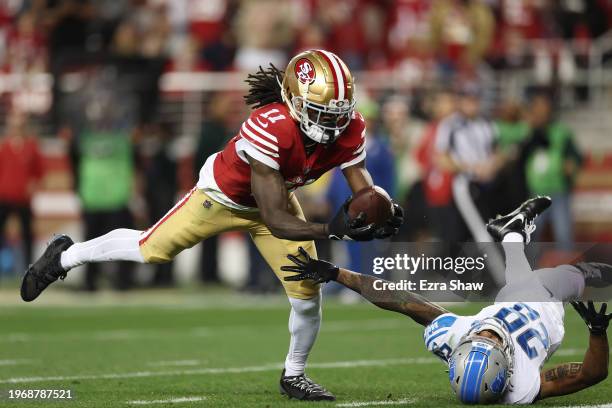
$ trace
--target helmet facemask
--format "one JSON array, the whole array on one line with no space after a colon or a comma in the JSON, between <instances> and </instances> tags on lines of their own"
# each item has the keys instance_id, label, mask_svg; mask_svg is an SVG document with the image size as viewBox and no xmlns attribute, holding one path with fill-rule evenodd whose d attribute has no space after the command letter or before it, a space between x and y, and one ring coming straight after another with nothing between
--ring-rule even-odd
<instances>
[{"instance_id":1,"label":"helmet facemask","mask_svg":"<svg viewBox=\"0 0 612 408\"><path fill-rule=\"evenodd\" d=\"M479 333L486 330L495 333L500 339L501 343L497 343L497 345L506 356L507 356L511 362L514 351L511 338L509 333L506 329L501 320L495 317L489 317L474 323L468 332L460 339L460 343L471 339L479 341L483 339L483 336L479 336ZM489 341L493 341L490 338Z\"/></svg>"},{"instance_id":2,"label":"helmet facemask","mask_svg":"<svg viewBox=\"0 0 612 408\"><path fill-rule=\"evenodd\" d=\"M318 143L325 144L332 144L348 126L352 117L355 101L339 101L331 100L329 106L327 106L310 101L300 96L294 96L291 100L291 105L299 118L300 128L306 136Z\"/></svg>"}]
</instances>

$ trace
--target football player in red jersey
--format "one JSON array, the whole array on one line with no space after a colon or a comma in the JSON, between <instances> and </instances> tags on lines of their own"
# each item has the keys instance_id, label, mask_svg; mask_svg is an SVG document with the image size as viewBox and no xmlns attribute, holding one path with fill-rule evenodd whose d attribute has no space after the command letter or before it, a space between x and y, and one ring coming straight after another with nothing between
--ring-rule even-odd
<instances>
[{"instance_id":1,"label":"football player in red jersey","mask_svg":"<svg viewBox=\"0 0 612 408\"><path fill-rule=\"evenodd\" d=\"M51 283L59 278L63 279L71 268L85 263L124 260L146 263L168 262L180 252L215 234L233 230L248 231L262 255L283 284L291 305L289 324L291 337L289 350L280 382L281 393L302 400L334 400L334 395L304 375L305 362L319 331L321 316L319 285L311 281L284 281L288 273L280 269L287 254L299 255L298 247L302 247L315 259L316 253L313 239L339 239L368 240L393 236L403 221L403 210L395 203L393 216L383 228L365 224L363 214L350 220L346 212L348 200L328 224L307 222L292 190L316 180L327 171L340 166L353 193L374 184L365 167L365 121L354 109L354 82L349 69L335 54L322 50L310 50L295 56L289 63L284 73L272 66L248 77L250 89L245 102L254 108L237 135L219 152L209 157L201 169L198 184L160 220L146 231L119 229L92 240L75 244L66 234L55 237L39 260L28 269L22 283L21 294L24 301L32 301Z\"/></svg>"}]
</instances>

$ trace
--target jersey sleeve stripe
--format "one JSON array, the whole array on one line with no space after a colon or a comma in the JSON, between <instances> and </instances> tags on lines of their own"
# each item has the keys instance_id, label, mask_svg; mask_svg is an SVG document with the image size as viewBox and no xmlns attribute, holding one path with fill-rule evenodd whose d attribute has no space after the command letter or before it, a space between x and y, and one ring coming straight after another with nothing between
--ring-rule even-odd
<instances>
[{"instance_id":1,"label":"jersey sleeve stripe","mask_svg":"<svg viewBox=\"0 0 612 408\"><path fill-rule=\"evenodd\" d=\"M244 155L246 153L251 157L256 160L274 169L279 170L280 166L278 162L273 158L257 149L256 146L251 143L245 139L241 139L236 142L236 152L240 158L248 163L248 161Z\"/></svg>"},{"instance_id":2,"label":"jersey sleeve stripe","mask_svg":"<svg viewBox=\"0 0 612 408\"><path fill-rule=\"evenodd\" d=\"M252 138L245 134L241 131L240 134L244 140L261 152L272 157L277 158L280 156L276 153L269 150L268 150L260 145L258 141L252 139Z\"/></svg>"},{"instance_id":3,"label":"jersey sleeve stripe","mask_svg":"<svg viewBox=\"0 0 612 408\"><path fill-rule=\"evenodd\" d=\"M354 153L355 155L361 153L365 148L366 146L366 142L365 139Z\"/></svg>"},{"instance_id":4,"label":"jersey sleeve stripe","mask_svg":"<svg viewBox=\"0 0 612 408\"><path fill-rule=\"evenodd\" d=\"M262 146L275 152L278 152L278 146L271 143L270 142L263 139L249 129L247 126L243 125L243 126L240 131L241 135L246 136L247 139L251 139L262 145Z\"/></svg>"},{"instance_id":5,"label":"jersey sleeve stripe","mask_svg":"<svg viewBox=\"0 0 612 408\"><path fill-rule=\"evenodd\" d=\"M430 346L433 341L434 340L439 337L447 333L449 331L447 330L442 330L430 336L426 341L426 347L428 350Z\"/></svg>"},{"instance_id":6,"label":"jersey sleeve stripe","mask_svg":"<svg viewBox=\"0 0 612 408\"><path fill-rule=\"evenodd\" d=\"M342 164L339 168L344 169L360 162L364 160L366 156L366 153L364 149L358 156L351 160Z\"/></svg>"},{"instance_id":7,"label":"jersey sleeve stripe","mask_svg":"<svg viewBox=\"0 0 612 408\"><path fill-rule=\"evenodd\" d=\"M278 143L278 141L277 137L271 134L263 129L259 126L257 125L249 118L247 121L248 126L254 131L258 133L260 135L276 143Z\"/></svg>"}]
</instances>

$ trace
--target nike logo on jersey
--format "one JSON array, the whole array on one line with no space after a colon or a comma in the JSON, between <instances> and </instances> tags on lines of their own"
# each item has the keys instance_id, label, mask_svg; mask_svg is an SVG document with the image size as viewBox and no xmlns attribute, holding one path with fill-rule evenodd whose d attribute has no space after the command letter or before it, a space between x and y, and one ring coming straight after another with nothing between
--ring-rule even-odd
<instances>
[{"instance_id":1,"label":"nike logo on jersey","mask_svg":"<svg viewBox=\"0 0 612 408\"><path fill-rule=\"evenodd\" d=\"M261 122L262 121L258 118L256 118L256 119L258 123L261 127L266 128L270 125L269 124L267 121L265 124Z\"/></svg>"}]
</instances>

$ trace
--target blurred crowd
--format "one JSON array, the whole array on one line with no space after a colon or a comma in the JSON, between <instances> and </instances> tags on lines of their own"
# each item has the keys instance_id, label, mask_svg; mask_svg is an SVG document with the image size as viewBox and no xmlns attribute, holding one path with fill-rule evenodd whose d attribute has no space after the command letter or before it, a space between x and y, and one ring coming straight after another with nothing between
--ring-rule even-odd
<instances>
[{"instance_id":1,"label":"blurred crowd","mask_svg":"<svg viewBox=\"0 0 612 408\"><path fill-rule=\"evenodd\" d=\"M406 209L406 221L395 241L486 242L491 240L483 226L486 220L512 209L528 197L543 194L553 196L553 207L540 220L537 240L554 241L561 251L573 250L574 236L570 200L574 182L582 163L582 156L576 145L573 131L556 118L553 94L539 89L530 94L525 103L504 102L492 117L484 116L481 107L482 89L475 83L465 83L458 88L433 90L417 102L401 94L391 94L378 101L361 94L358 107L368 122L367 167L376 182ZM184 190L180 181L185 166L177 156L173 125L160 123L128 134L123 130L89 128L72 140L70 151L75 191L80 198L85 239L101 235L115 228L145 228L160 219ZM25 115L15 110L9 115L8 125L0 142L0 230L11 213L19 217L27 262L31 261L33 240L30 202L41 173L41 157L36 139L28 129ZM229 106L233 101L232 96L220 92L211 98L209 115L201 126L187 180L193 183L205 158L219 150L236 132L236 118ZM339 170L298 191L307 218L324 223L351 193ZM200 275L203 281L219 281L219 237L203 242ZM267 267L256 251L251 247L250 276L246 286L256 289L274 287L273 274L261 274ZM346 249L349 266L355 269L368 270L364 263L375 251L384 250L385 243L374 243L368 246L349 245ZM173 284L172 264L157 265L151 284L164 286ZM125 289L133 286L131 264L118 265L116 288ZM84 288L94 291L98 286L98 266L88 266ZM334 250L328 240L317 243L321 256L330 256Z\"/></svg>"},{"instance_id":2,"label":"blurred crowd","mask_svg":"<svg viewBox=\"0 0 612 408\"><path fill-rule=\"evenodd\" d=\"M7 72L46 72L67 53L110 53L123 56L159 57L167 60L166 69L170 71L204 71L251 70L271 62L280 67L298 50L309 48L324 48L337 53L355 70L397 68L411 75L446 75L457 71L470 74L483 63L499 68L535 66L543 76L550 76L557 68L565 75L571 75L572 65L586 63L585 52L591 40L603 34L612 26L612 0L338 0L332 1L310 0L7 0L0 2L0 69ZM549 40L545 45L532 42L539 39ZM578 45L568 47L566 40Z\"/></svg>"},{"instance_id":3,"label":"blurred crowd","mask_svg":"<svg viewBox=\"0 0 612 408\"><path fill-rule=\"evenodd\" d=\"M588 43L612 27L612 0L489 0L289 0L117 0L107 1L65 0L16 0L0 2L0 70L9 73L53 72L65 59L87 54L163 60L164 71L252 71L271 62L282 69L293 52L318 46L338 53L354 71L394 68L413 77L434 76L436 86L415 93L397 92L369 95L365 89L358 92L358 108L368 122L367 166L376 183L386 189L406 209L406 220L397 241L490 241L483 221L510 210L529 196L544 194L553 196L553 207L540 220L537 240L553 240L561 251L572 251L575 236L570 208L572 188L583 161L571 129L558 119L556 86L527 90L523 100L490 101L486 84L477 77L483 66L495 68L534 68L544 78L567 77L575 64L585 64ZM237 93L206 93L206 111L188 161L176 139L183 135L176 124L161 120L141 124L130 111L109 118L104 112L112 106L131 106L127 92L104 99L106 87L115 80L111 70L102 70L91 99L74 99L70 109L83 110L86 126L58 126L59 137L68 141L74 191L80 200L84 240L120 227L144 229L159 220L185 190L191 187L204 160L234 136L247 110ZM10 215L19 221L25 265L32 261L34 239L31 201L42 176L43 160L34 127L28 125L28 115L13 106L7 116L0 140L0 232L0 272L19 269L8 248L14 247L15 234L4 227ZM350 193L339 171L300 191L300 199L309 220L325 222ZM204 241L198 274L203 282L219 282L220 237ZM252 245L246 290L264 291L279 285ZM385 243L373 243L367 247L347 244L345 264L355 270L368 270L364 260L384 248ZM117 265L112 284L117 289L129 289L135 285L133 265ZM175 282L172 264L156 265L150 284L167 287ZM89 265L82 288L96 291L100 273L96 265ZM325 240L318 243L319 256L328 258L339 251Z\"/></svg>"}]
</instances>

